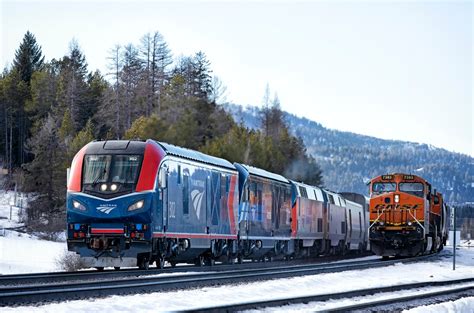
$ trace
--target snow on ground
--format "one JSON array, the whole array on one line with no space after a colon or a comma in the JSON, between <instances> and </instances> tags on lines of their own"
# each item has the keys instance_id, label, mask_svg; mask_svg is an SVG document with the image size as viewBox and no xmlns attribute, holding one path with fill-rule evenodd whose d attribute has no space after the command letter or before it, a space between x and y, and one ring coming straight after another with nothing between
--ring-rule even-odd
<instances>
[{"instance_id":1,"label":"snow on ground","mask_svg":"<svg viewBox=\"0 0 474 313\"><path fill-rule=\"evenodd\" d=\"M25 194L16 193L16 197L14 191L8 191L0 190L0 230L7 228L22 226L23 225L20 221L20 217L22 213L23 209L27 202L27 198Z\"/></svg>"},{"instance_id":2,"label":"snow on ground","mask_svg":"<svg viewBox=\"0 0 474 313\"><path fill-rule=\"evenodd\" d=\"M457 250L457 262L456 271L452 271L452 261L449 248L442 252L442 258L435 261L428 261L411 264L398 263L394 265L381 268L315 275L244 284L213 287L207 287L199 289L162 292L129 296L112 296L104 299L71 301L34 307L1 308L3 312L21 312L27 310L31 312L86 312L121 311L173 311L259 300L283 298L340 292L373 287L388 286L406 283L448 280L467 277L474 277L474 249L463 247ZM317 310L316 306L302 311ZM292 310L292 306L283 310Z\"/></svg>"},{"instance_id":3,"label":"snow on ground","mask_svg":"<svg viewBox=\"0 0 474 313\"><path fill-rule=\"evenodd\" d=\"M0 237L0 274L27 273L57 271L59 266L56 263L58 258L65 253L66 245L64 242L53 242L39 239L29 235L11 231L3 231Z\"/></svg>"},{"instance_id":4,"label":"snow on ground","mask_svg":"<svg viewBox=\"0 0 474 313\"><path fill-rule=\"evenodd\" d=\"M66 245L63 241L62 243L41 240L34 236L13 231L8 229L24 226L21 220L21 216L26 205L28 198L26 194L18 193L1 190L0 193L0 274L26 273L37 272L46 272L58 270L57 259L65 253Z\"/></svg>"}]
</instances>

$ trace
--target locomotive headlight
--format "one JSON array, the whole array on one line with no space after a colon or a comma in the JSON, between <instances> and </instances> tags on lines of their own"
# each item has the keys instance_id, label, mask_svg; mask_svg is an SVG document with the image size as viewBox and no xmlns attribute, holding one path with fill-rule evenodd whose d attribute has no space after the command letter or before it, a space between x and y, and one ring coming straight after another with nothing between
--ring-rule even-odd
<instances>
[{"instance_id":1,"label":"locomotive headlight","mask_svg":"<svg viewBox=\"0 0 474 313\"><path fill-rule=\"evenodd\" d=\"M128 211L132 211L140 209L144 206L144 200L141 200L137 202L130 206L129 205Z\"/></svg>"},{"instance_id":2,"label":"locomotive headlight","mask_svg":"<svg viewBox=\"0 0 474 313\"><path fill-rule=\"evenodd\" d=\"M79 202L74 200L73 201L73 207L78 210L85 211L86 209L86 207Z\"/></svg>"},{"instance_id":3,"label":"locomotive headlight","mask_svg":"<svg viewBox=\"0 0 474 313\"><path fill-rule=\"evenodd\" d=\"M110 187L111 191L116 191L118 187L116 184L112 184Z\"/></svg>"},{"instance_id":4,"label":"locomotive headlight","mask_svg":"<svg viewBox=\"0 0 474 313\"><path fill-rule=\"evenodd\" d=\"M394 197L394 201L395 203L399 203L399 197L400 197L397 193Z\"/></svg>"},{"instance_id":5,"label":"locomotive headlight","mask_svg":"<svg viewBox=\"0 0 474 313\"><path fill-rule=\"evenodd\" d=\"M104 192L105 191L107 190L107 185L106 184L102 184L100 187L100 190Z\"/></svg>"},{"instance_id":6,"label":"locomotive headlight","mask_svg":"<svg viewBox=\"0 0 474 313\"><path fill-rule=\"evenodd\" d=\"M412 224L412 222L410 220L407 224L409 225L407 226L411 226Z\"/></svg>"}]
</instances>

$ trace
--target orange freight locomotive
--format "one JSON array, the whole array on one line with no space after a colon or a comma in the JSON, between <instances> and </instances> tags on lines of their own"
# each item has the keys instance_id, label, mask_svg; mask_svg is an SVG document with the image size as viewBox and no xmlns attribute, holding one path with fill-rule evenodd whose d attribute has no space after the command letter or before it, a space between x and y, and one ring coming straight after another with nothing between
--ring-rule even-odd
<instances>
[{"instance_id":1,"label":"orange freight locomotive","mask_svg":"<svg viewBox=\"0 0 474 313\"><path fill-rule=\"evenodd\" d=\"M370 215L369 238L372 251L377 255L385 257L392 256L412 256L420 254L441 251L446 243L447 235L447 208L441 195L424 179L415 175L397 173L378 176L370 181L370 202L369 207Z\"/></svg>"}]
</instances>

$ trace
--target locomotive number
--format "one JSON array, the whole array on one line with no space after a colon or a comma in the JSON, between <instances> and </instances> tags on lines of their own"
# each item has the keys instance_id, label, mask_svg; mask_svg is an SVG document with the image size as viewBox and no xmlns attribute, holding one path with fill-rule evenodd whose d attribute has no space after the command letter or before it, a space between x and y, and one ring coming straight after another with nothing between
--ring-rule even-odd
<instances>
[{"instance_id":1,"label":"locomotive number","mask_svg":"<svg viewBox=\"0 0 474 313\"><path fill-rule=\"evenodd\" d=\"M376 210L389 209L402 209L408 210L413 209L413 210L418 208L419 207L417 204L413 205L409 204L405 204L401 205L399 204L393 205L395 204L377 204L374 209Z\"/></svg>"},{"instance_id":2,"label":"locomotive number","mask_svg":"<svg viewBox=\"0 0 474 313\"><path fill-rule=\"evenodd\" d=\"M170 202L169 205L169 216L170 220L172 218L176 218L176 202Z\"/></svg>"}]
</instances>

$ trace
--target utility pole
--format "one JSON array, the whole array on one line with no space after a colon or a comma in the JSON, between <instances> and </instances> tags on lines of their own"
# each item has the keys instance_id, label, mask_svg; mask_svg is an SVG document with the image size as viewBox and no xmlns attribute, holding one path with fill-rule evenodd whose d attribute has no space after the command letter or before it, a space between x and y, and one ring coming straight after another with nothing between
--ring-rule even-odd
<instances>
[{"instance_id":1,"label":"utility pole","mask_svg":"<svg viewBox=\"0 0 474 313\"><path fill-rule=\"evenodd\" d=\"M453 233L453 271L455 270L456 256L456 209L453 205L452 217Z\"/></svg>"}]
</instances>

